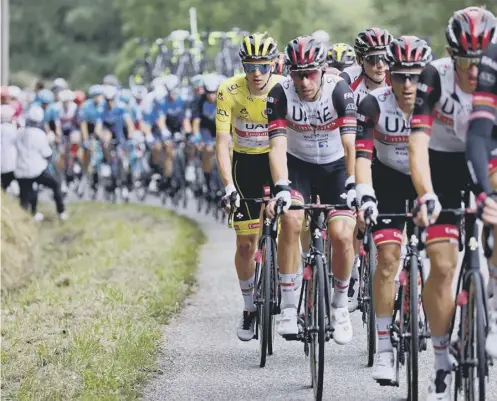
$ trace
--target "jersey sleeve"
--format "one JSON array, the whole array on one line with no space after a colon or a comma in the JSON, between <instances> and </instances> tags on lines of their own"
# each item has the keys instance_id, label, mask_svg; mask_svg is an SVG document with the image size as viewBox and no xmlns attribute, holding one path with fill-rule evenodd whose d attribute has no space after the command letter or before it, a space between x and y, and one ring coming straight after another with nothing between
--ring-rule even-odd
<instances>
[{"instance_id":1,"label":"jersey sleeve","mask_svg":"<svg viewBox=\"0 0 497 401\"><path fill-rule=\"evenodd\" d=\"M469 128L467 134L466 151L467 161L473 184L473 190L477 195L482 192L490 193L492 189L489 178L488 167L488 157L489 151L494 149L488 149L496 121L497 107L497 44L492 44L482 58L479 66L478 83L472 99L473 108L470 118ZM494 146L497 145L497 141L494 141Z\"/></svg>"},{"instance_id":2,"label":"jersey sleeve","mask_svg":"<svg viewBox=\"0 0 497 401\"><path fill-rule=\"evenodd\" d=\"M347 84L348 85L352 84L351 83L351 79L350 75L346 72L342 72L339 74L339 78L340 76Z\"/></svg>"},{"instance_id":3,"label":"jersey sleeve","mask_svg":"<svg viewBox=\"0 0 497 401\"><path fill-rule=\"evenodd\" d=\"M280 135L286 136L286 130L287 98L284 90L281 84L277 83L270 91L267 98L267 106L266 113L268 117L268 134L270 140Z\"/></svg>"},{"instance_id":4,"label":"jersey sleeve","mask_svg":"<svg viewBox=\"0 0 497 401\"><path fill-rule=\"evenodd\" d=\"M354 101L354 95L351 89L344 80L340 80L336 85L333 91L332 96L333 105L337 113L337 125L340 129L340 135L349 134L356 134L357 125L356 114L356 107Z\"/></svg>"},{"instance_id":5,"label":"jersey sleeve","mask_svg":"<svg viewBox=\"0 0 497 401\"><path fill-rule=\"evenodd\" d=\"M227 96L227 88L224 82L219 88L217 92L216 113L216 131L218 132L229 133L231 129L232 111L232 106Z\"/></svg>"},{"instance_id":6,"label":"jersey sleeve","mask_svg":"<svg viewBox=\"0 0 497 401\"><path fill-rule=\"evenodd\" d=\"M441 81L439 71L432 65L430 64L425 67L420 76L417 86L415 106L411 122L411 134L423 132L431 136L431 134L433 119L432 115L434 107L441 97Z\"/></svg>"},{"instance_id":7,"label":"jersey sleeve","mask_svg":"<svg viewBox=\"0 0 497 401\"><path fill-rule=\"evenodd\" d=\"M373 95L368 95L360 102L357 113L357 120L358 124L357 128L356 147L356 158L363 157L372 160L374 148L374 130L380 114L380 109L378 101Z\"/></svg>"},{"instance_id":8,"label":"jersey sleeve","mask_svg":"<svg viewBox=\"0 0 497 401\"><path fill-rule=\"evenodd\" d=\"M201 97L197 97L192 101L191 106L191 117L192 119L196 119L201 118L202 100L202 98Z\"/></svg>"}]
</instances>

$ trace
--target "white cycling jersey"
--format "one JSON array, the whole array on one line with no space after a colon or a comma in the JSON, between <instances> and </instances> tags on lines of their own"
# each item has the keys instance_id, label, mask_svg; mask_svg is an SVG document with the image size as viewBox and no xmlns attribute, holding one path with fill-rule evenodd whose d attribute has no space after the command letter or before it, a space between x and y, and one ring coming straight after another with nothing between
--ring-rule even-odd
<instances>
[{"instance_id":1,"label":"white cycling jersey","mask_svg":"<svg viewBox=\"0 0 497 401\"><path fill-rule=\"evenodd\" d=\"M74 129L76 126L78 110L78 107L75 102L69 102L68 107L64 107L63 102L59 102L55 105L55 109L63 131Z\"/></svg>"},{"instance_id":2,"label":"white cycling jersey","mask_svg":"<svg viewBox=\"0 0 497 401\"><path fill-rule=\"evenodd\" d=\"M349 85L362 75L362 66L357 64L345 68L340 75Z\"/></svg>"},{"instance_id":3,"label":"white cycling jersey","mask_svg":"<svg viewBox=\"0 0 497 401\"><path fill-rule=\"evenodd\" d=\"M406 119L404 114L398 106L395 95L390 87L374 89L360 104L357 113L358 124L356 146L356 156L372 159L374 148L376 151L376 157L380 162L389 167L404 174L410 174L409 166L408 147L408 143L410 131L410 119Z\"/></svg>"},{"instance_id":4,"label":"white cycling jersey","mask_svg":"<svg viewBox=\"0 0 497 401\"><path fill-rule=\"evenodd\" d=\"M463 92L455 82L454 64L450 56L431 62L423 71L417 85L416 103L412 123L412 132L421 131L431 134L429 148L436 151L449 152L465 152L466 133L469 123L469 118L472 108L472 94Z\"/></svg>"},{"instance_id":5,"label":"white cycling jersey","mask_svg":"<svg viewBox=\"0 0 497 401\"><path fill-rule=\"evenodd\" d=\"M287 152L303 161L315 164L327 164L344 157L344 149L340 139L342 134L356 134L356 110L351 89L342 78L332 75L324 75L323 84L318 99L313 102L302 101L297 94L293 81L289 78L275 85L268 94L267 103L268 127L270 139L284 134L287 138Z\"/></svg>"}]
</instances>

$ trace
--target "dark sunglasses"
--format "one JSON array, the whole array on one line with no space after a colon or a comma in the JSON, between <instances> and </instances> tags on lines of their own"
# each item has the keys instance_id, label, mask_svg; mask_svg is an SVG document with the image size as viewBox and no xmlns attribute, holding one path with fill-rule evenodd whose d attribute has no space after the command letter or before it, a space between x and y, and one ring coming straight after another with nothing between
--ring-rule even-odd
<instances>
[{"instance_id":1,"label":"dark sunglasses","mask_svg":"<svg viewBox=\"0 0 497 401\"><path fill-rule=\"evenodd\" d=\"M391 72L391 79L392 83L400 84L404 84L408 79L412 84L417 84L419 80L420 74L418 73L409 73L395 72Z\"/></svg>"},{"instance_id":2,"label":"dark sunglasses","mask_svg":"<svg viewBox=\"0 0 497 401\"><path fill-rule=\"evenodd\" d=\"M366 55L365 54L364 59L369 65L374 66L381 62L386 63L386 55L384 54L376 54L372 55Z\"/></svg>"},{"instance_id":3,"label":"dark sunglasses","mask_svg":"<svg viewBox=\"0 0 497 401\"><path fill-rule=\"evenodd\" d=\"M310 70L290 71L290 74L291 78L296 80L301 81L305 78L309 79L310 80L316 80L321 77L322 70L318 69L312 69Z\"/></svg>"},{"instance_id":4,"label":"dark sunglasses","mask_svg":"<svg viewBox=\"0 0 497 401\"><path fill-rule=\"evenodd\" d=\"M478 57L462 57L456 56L455 59L456 63L461 69L466 70L470 68L470 67L474 65L478 66L482 58Z\"/></svg>"},{"instance_id":5,"label":"dark sunglasses","mask_svg":"<svg viewBox=\"0 0 497 401\"><path fill-rule=\"evenodd\" d=\"M254 73L257 69L261 74L265 74L268 73L271 69L271 64L265 64L259 63L261 64L255 63L244 63L243 65L246 72L249 73Z\"/></svg>"}]
</instances>

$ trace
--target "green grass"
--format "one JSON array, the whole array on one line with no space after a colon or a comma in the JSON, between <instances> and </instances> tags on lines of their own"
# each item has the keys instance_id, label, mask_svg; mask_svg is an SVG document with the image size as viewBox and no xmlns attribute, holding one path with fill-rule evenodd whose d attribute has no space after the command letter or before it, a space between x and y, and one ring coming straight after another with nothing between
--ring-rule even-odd
<instances>
[{"instance_id":1,"label":"green grass","mask_svg":"<svg viewBox=\"0 0 497 401\"><path fill-rule=\"evenodd\" d=\"M161 333L161 326L178 307L193 283L197 262L198 246L204 240L200 230L189 221L161 209L129 205L70 204L71 220L66 223L46 222L41 227L41 257L34 277L22 289L2 292L2 400L131 400L139 398L141 385L154 372Z\"/></svg>"}]
</instances>

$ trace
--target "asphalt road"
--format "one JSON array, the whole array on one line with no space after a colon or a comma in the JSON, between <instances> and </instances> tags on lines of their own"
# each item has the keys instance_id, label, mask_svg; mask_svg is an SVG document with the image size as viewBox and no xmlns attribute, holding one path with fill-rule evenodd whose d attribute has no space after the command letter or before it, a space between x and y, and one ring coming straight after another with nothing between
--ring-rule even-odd
<instances>
[{"instance_id":1,"label":"asphalt road","mask_svg":"<svg viewBox=\"0 0 497 401\"><path fill-rule=\"evenodd\" d=\"M192 206L189 210L178 209L180 213L187 215L198 222L207 235L208 241L202 250L198 274L198 289L187 301L181 313L170 321L164 329L163 341L157 374L145 389L144 400L150 401L179 400L239 401L246 400L313 400L313 394L310 384L309 360L305 358L302 343L288 342L277 336L273 356L268 357L266 368L259 368L259 344L256 340L246 343L239 341L236 336L236 327L239 321L243 304L233 263L235 238L234 232L210 217L197 213ZM366 334L361 322L360 313L352 313L354 340L349 344L341 347L330 340L326 347L324 400L345 400L350 401L397 400L406 399L405 370L401 371L401 387L380 387L371 377L371 368L366 367ZM425 399L429 376L434 365L431 342L427 351L419 355L421 400ZM487 400L497 401L497 369L492 367L490 381L487 388ZM157 203L152 197L149 203Z\"/></svg>"},{"instance_id":2,"label":"asphalt road","mask_svg":"<svg viewBox=\"0 0 497 401\"><path fill-rule=\"evenodd\" d=\"M191 201L188 209L172 209L197 221L209 239L201 251L196 290L186 301L181 313L174 317L164 329L157 373L144 389L144 401L168 401L193 400L220 401L290 400L301 401L314 399L310 381L309 360L305 358L302 343L288 342L277 335L273 355L269 356L265 368L259 368L259 344L257 339L247 343L237 340L236 327L240 319L243 303L233 263L235 238L234 232L211 217L197 212ZM326 346L324 400L371 401L390 401L406 399L407 392L405 376L405 368L401 370L401 387L381 387L371 377L371 368L367 368L366 335L359 311L352 315L354 338L348 345L340 346L331 341ZM432 372L433 362L432 346L429 341L428 350L419 355L420 400L425 400L429 376ZM497 368L492 366L487 387L487 401L497 401ZM156 206L161 205L157 197L149 196L145 203ZM429 260L424 267L429 270ZM77 200L71 195L68 200Z\"/></svg>"}]
</instances>

